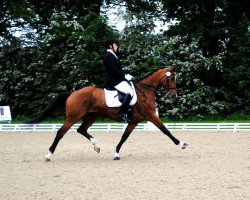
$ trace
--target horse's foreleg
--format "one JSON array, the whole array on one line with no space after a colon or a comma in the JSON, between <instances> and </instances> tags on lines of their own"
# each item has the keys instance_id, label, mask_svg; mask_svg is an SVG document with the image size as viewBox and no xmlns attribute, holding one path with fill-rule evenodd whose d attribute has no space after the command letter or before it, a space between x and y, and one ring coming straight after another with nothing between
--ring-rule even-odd
<instances>
[{"instance_id":1,"label":"horse's foreleg","mask_svg":"<svg viewBox=\"0 0 250 200\"><path fill-rule=\"evenodd\" d=\"M125 131L122 136L121 140L120 141L116 147L115 155L114 156L114 160L120 160L120 156L119 154L121 147L126 140L127 140L131 133L137 125L139 123L135 122L137 123L130 122L132 123L129 123Z\"/></svg>"},{"instance_id":2,"label":"horse's foreleg","mask_svg":"<svg viewBox=\"0 0 250 200\"><path fill-rule=\"evenodd\" d=\"M164 125L158 117L159 116L155 116L149 120L156 126L166 135L177 145L180 145L182 149L185 149L188 145L187 143L180 141L171 134L171 133Z\"/></svg>"},{"instance_id":3,"label":"horse's foreleg","mask_svg":"<svg viewBox=\"0 0 250 200\"><path fill-rule=\"evenodd\" d=\"M100 147L96 138L95 138L89 134L88 133L87 131L90 126L94 123L97 118L97 116L93 114L90 114L86 116L83 119L83 121L81 125L77 130L77 132L78 132L82 135L86 137L87 139L91 141L91 142L94 146L94 150L99 153L100 151Z\"/></svg>"}]
</instances>

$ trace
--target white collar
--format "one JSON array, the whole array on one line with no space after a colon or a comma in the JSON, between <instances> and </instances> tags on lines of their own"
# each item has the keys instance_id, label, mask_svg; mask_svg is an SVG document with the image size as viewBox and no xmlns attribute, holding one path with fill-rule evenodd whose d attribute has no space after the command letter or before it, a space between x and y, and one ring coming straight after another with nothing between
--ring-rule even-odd
<instances>
[{"instance_id":1,"label":"white collar","mask_svg":"<svg viewBox=\"0 0 250 200\"><path fill-rule=\"evenodd\" d=\"M106 50L111 53L118 59L119 59L117 56L112 50L108 49Z\"/></svg>"}]
</instances>

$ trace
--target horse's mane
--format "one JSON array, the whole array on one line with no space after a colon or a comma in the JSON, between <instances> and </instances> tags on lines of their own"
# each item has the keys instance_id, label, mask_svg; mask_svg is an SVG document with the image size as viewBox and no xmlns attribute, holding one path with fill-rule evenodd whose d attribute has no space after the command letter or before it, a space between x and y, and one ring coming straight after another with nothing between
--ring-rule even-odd
<instances>
[{"instance_id":1,"label":"horse's mane","mask_svg":"<svg viewBox=\"0 0 250 200\"><path fill-rule=\"evenodd\" d=\"M148 72L142 77L140 77L140 81L141 80L145 79L150 76L157 71L163 69L167 67L163 67L159 68L156 67L152 69Z\"/></svg>"}]
</instances>

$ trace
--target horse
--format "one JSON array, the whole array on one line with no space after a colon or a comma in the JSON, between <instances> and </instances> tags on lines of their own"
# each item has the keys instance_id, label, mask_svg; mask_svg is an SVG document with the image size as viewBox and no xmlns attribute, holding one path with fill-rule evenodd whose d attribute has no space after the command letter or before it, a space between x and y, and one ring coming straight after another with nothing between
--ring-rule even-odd
<instances>
[{"instance_id":1,"label":"horse","mask_svg":"<svg viewBox=\"0 0 250 200\"><path fill-rule=\"evenodd\" d=\"M57 107L64 107L66 110L66 119L62 126L58 131L52 144L48 150L48 154L45 155L45 161L50 161L60 140L61 140L67 131L78 121L82 120L81 124L77 130L77 132L86 137L93 145L96 152L100 153L100 147L97 139L92 136L88 133L88 128L96 121L98 117L105 118L117 121L118 120L117 115L119 111L119 108L111 108L106 105L105 100L104 90L105 89L93 86L87 86L71 93L61 93L52 100L41 114L26 123L35 124L39 123L49 116ZM176 66L168 68L164 67L155 71L148 75L140 81L133 81L138 99L136 103L132 107L132 120L128 124L115 150L114 160L120 160L120 150L125 141L127 140L131 133L138 124L140 122L144 120L150 121L172 140L175 145L179 145L183 149L187 148L188 144L179 140L171 134L171 133L164 125L160 119L156 111L156 105L155 100L157 89L161 86L173 97L177 97L176 82Z\"/></svg>"}]
</instances>

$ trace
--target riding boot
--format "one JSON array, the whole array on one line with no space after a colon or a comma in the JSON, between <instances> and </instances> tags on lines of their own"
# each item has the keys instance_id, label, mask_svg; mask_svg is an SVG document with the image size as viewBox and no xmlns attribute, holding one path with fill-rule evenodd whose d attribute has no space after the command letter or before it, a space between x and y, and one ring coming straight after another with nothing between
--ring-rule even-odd
<instances>
[{"instance_id":1,"label":"riding boot","mask_svg":"<svg viewBox=\"0 0 250 200\"><path fill-rule=\"evenodd\" d=\"M120 119L122 121L126 122L130 122L131 120L131 115L130 113L130 117L128 117L128 112L129 104L132 98L130 94L128 93L127 93L124 99L120 108L120 110L118 114L118 119ZM130 107L130 111L131 113L131 108Z\"/></svg>"}]
</instances>

